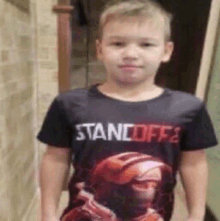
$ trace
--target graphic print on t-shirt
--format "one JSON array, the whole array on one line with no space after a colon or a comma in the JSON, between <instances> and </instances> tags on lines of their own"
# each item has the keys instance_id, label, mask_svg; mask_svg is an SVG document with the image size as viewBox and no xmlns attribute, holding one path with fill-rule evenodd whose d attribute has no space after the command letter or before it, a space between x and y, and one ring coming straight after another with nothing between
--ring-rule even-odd
<instances>
[{"instance_id":1,"label":"graphic print on t-shirt","mask_svg":"<svg viewBox=\"0 0 220 221\"><path fill-rule=\"evenodd\" d=\"M96 142L97 140L110 141L116 141L120 144L122 142L122 146L117 150L112 149L112 155L106 154L105 149L97 146L94 148L96 160L93 164L92 169L87 171L87 178L84 177L80 182L72 183L73 189L76 188L78 193L76 194L75 201L78 206L73 207L62 216L62 221L82 221L87 220L94 221L98 220L113 221L164 221L164 211L159 213L156 209L164 210L164 206L157 205L159 197L164 194L163 189L164 186L173 186L173 168L166 163L165 164L160 155L156 157L149 153L157 150L155 144L164 143L169 143L171 148L175 148L180 142L181 127L176 125L170 125L155 123L138 123L134 124L130 123L94 122L75 124L76 133L75 140L79 142L88 141ZM76 170L80 175L80 171L84 171L86 166L83 162ZM138 149L138 143L145 143L144 148ZM88 160L94 157L89 154ZM171 203L166 201L163 203ZM102 151L98 151L102 148Z\"/></svg>"},{"instance_id":2,"label":"graphic print on t-shirt","mask_svg":"<svg viewBox=\"0 0 220 221\"><path fill-rule=\"evenodd\" d=\"M94 141L98 139L106 140L110 141L114 140L121 141L127 141L146 142L150 143L153 140L160 143L160 142L179 143L179 138L180 138L179 134L182 128L176 126L172 126L155 124L138 124L120 123L116 124L112 123L107 123L107 125L103 125L103 123L100 122L96 123L88 123L78 124L75 126L77 133L76 141L86 140L90 140Z\"/></svg>"},{"instance_id":3,"label":"graphic print on t-shirt","mask_svg":"<svg viewBox=\"0 0 220 221\"><path fill-rule=\"evenodd\" d=\"M85 202L80 206L75 208L67 213L62 219L62 221L78 221L87 220L94 221L98 220L113 221L120 221L124 220L137 221L162 221L164 220L158 212L153 207L153 202L157 191L159 191L161 185L169 180L172 180L172 168L158 159L148 155L135 152L126 152L109 157L103 160L96 165L92 173L90 182L91 186L94 191L93 193L89 192L84 189L86 183L78 183L77 186L79 192L77 196L77 200Z\"/></svg>"}]
</instances>

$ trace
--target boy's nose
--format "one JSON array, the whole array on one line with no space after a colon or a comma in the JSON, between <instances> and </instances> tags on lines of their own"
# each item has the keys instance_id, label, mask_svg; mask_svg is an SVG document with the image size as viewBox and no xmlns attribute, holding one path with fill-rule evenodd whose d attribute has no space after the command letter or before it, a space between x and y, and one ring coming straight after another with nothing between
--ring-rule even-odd
<instances>
[{"instance_id":1,"label":"boy's nose","mask_svg":"<svg viewBox=\"0 0 220 221\"><path fill-rule=\"evenodd\" d=\"M138 58L138 53L139 55L138 50L136 46L129 46L127 47L126 47L123 54L124 56L122 57L127 58L131 58L135 59Z\"/></svg>"}]
</instances>

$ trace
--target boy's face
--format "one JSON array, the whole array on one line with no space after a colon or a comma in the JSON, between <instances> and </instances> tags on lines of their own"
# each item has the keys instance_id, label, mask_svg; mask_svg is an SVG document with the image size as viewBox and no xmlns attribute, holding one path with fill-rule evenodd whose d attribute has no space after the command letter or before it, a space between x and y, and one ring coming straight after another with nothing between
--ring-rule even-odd
<instances>
[{"instance_id":1,"label":"boy's face","mask_svg":"<svg viewBox=\"0 0 220 221\"><path fill-rule=\"evenodd\" d=\"M162 18L159 26L153 23L151 23L147 20L141 23L139 22L138 18L126 18L125 20L109 21L105 26L103 32L103 36L101 41L97 40L96 43L98 59L104 64L107 72L107 77L108 81L112 81L121 84L139 84L154 78L161 63L162 62L169 62L173 49L173 43L165 41L165 35L164 22Z\"/></svg>"}]
</instances>

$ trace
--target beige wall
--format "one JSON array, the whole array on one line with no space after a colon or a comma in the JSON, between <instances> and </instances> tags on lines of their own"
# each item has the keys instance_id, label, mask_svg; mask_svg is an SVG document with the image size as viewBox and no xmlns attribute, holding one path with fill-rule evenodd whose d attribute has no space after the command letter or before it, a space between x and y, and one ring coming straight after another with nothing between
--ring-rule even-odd
<instances>
[{"instance_id":1,"label":"beige wall","mask_svg":"<svg viewBox=\"0 0 220 221\"><path fill-rule=\"evenodd\" d=\"M38 73L36 77L37 83L38 107L38 121L37 132L41 126L47 110L49 106L54 98L58 93L58 51L57 41L58 43L57 34L57 14L52 11L53 6L57 4L57 0L36 0L36 10L37 24L36 28L37 32L37 37L36 41L37 49L37 59L38 59L37 63ZM45 145L38 143L39 147L40 159L45 150Z\"/></svg>"},{"instance_id":2,"label":"beige wall","mask_svg":"<svg viewBox=\"0 0 220 221\"><path fill-rule=\"evenodd\" d=\"M1 220L27 220L29 211L34 208L34 201L36 198L36 189L37 185L36 178L36 152L34 138L34 127L36 102L34 77L35 75L35 67L34 28L34 18L30 12L22 10L8 1L0 0L0 108L0 123L1 127L0 132L0 163L0 195L1 199L0 208Z\"/></svg>"},{"instance_id":3,"label":"beige wall","mask_svg":"<svg viewBox=\"0 0 220 221\"><path fill-rule=\"evenodd\" d=\"M36 141L36 135L40 127L46 111L53 98L58 94L58 85L57 72L58 68L57 57L57 17L52 11L52 6L57 2L53 0L30 0L28 11L13 4L13 1L0 0L0 199L0 220L9 221L33 221L37 220L37 213L39 198L38 177L39 163L46 146ZM22 4L28 1L21 0Z\"/></svg>"}]
</instances>

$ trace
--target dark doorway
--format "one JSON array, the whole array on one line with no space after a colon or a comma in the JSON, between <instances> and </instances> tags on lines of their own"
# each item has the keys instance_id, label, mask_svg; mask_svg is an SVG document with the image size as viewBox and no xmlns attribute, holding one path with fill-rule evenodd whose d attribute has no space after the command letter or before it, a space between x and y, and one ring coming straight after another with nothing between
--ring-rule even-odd
<instances>
[{"instance_id":1,"label":"dark doorway","mask_svg":"<svg viewBox=\"0 0 220 221\"><path fill-rule=\"evenodd\" d=\"M167 80L167 86L173 89L189 92L194 94L196 87L197 80L199 72L201 59L204 43L210 9L211 4L211 0L159 0L166 8L174 14L172 33L173 40L175 44L175 49L171 60L169 64L162 66L158 74L158 81L165 73Z\"/></svg>"}]
</instances>

